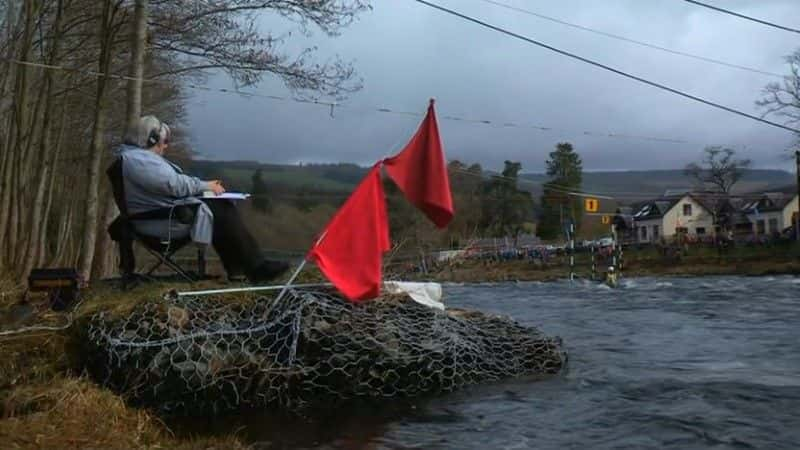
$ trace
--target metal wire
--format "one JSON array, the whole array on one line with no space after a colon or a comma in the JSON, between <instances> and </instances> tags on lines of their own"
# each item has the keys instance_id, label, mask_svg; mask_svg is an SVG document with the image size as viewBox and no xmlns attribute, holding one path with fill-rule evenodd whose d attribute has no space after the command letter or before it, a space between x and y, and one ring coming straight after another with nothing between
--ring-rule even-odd
<instances>
[{"instance_id":1,"label":"metal wire","mask_svg":"<svg viewBox=\"0 0 800 450\"><path fill-rule=\"evenodd\" d=\"M166 412L185 413L215 412L237 408L263 408L276 405L291 411L314 406L331 406L341 401L381 399L451 391L470 384L531 374L557 374L567 362L560 339L547 337L534 328L521 326L510 319L463 311L444 312L423 306L403 296L387 297L362 304L349 303L327 290L290 290L282 299L266 298L235 304L220 298L185 298L145 303L126 317L116 318L102 312L92 318L89 328L89 368L96 379L127 396L130 401Z\"/></svg>"}]
</instances>

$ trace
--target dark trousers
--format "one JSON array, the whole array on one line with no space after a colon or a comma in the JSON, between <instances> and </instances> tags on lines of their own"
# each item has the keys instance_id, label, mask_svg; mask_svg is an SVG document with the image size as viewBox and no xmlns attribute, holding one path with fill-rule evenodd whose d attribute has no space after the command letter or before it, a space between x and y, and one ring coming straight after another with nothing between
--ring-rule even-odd
<instances>
[{"instance_id":1,"label":"dark trousers","mask_svg":"<svg viewBox=\"0 0 800 450\"><path fill-rule=\"evenodd\" d=\"M245 226L233 201L217 199L204 200L213 213L213 228L212 245L220 257L228 276L237 275L246 275L252 273L265 260L255 239Z\"/></svg>"}]
</instances>

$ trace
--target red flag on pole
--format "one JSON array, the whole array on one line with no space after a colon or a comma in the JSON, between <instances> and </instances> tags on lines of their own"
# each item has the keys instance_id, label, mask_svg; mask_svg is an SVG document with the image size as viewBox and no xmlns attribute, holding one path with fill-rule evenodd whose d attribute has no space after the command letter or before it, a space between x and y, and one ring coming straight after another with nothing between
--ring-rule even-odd
<instances>
[{"instance_id":1,"label":"red flag on pole","mask_svg":"<svg viewBox=\"0 0 800 450\"><path fill-rule=\"evenodd\" d=\"M320 238L305 258L311 261L315 261L322 272L345 296L352 300L364 300L374 298L379 295L382 282L382 255L391 248L387 213L380 171L380 164L376 164L326 226Z\"/></svg>"},{"instance_id":2,"label":"red flag on pole","mask_svg":"<svg viewBox=\"0 0 800 450\"><path fill-rule=\"evenodd\" d=\"M400 153L384 161L385 166L388 174L409 200L426 214L439 228L443 228L452 220L454 212L448 174L439 134L433 100L431 100L426 116L415 135Z\"/></svg>"}]
</instances>

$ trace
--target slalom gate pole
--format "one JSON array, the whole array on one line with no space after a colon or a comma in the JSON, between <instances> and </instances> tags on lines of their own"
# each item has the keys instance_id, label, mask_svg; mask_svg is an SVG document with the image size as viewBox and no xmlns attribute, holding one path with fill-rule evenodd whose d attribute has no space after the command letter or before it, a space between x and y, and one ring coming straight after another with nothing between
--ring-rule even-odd
<instances>
[{"instance_id":1,"label":"slalom gate pole","mask_svg":"<svg viewBox=\"0 0 800 450\"><path fill-rule=\"evenodd\" d=\"M574 255L575 251L574 242L574 223L570 223L570 257L569 261L570 269L570 273L569 278L571 282L574 281Z\"/></svg>"},{"instance_id":2,"label":"slalom gate pole","mask_svg":"<svg viewBox=\"0 0 800 450\"><path fill-rule=\"evenodd\" d=\"M617 271L617 237L616 228L614 224L611 225L612 239L612 266L615 272Z\"/></svg>"}]
</instances>

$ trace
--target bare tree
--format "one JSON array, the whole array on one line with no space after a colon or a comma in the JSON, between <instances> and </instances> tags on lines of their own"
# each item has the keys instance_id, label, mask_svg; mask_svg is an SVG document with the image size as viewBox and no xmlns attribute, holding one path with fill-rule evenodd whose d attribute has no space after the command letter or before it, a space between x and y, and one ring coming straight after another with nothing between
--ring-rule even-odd
<instances>
[{"instance_id":1,"label":"bare tree","mask_svg":"<svg viewBox=\"0 0 800 450\"><path fill-rule=\"evenodd\" d=\"M745 171L751 164L750 159L736 159L734 149L724 148L720 146L710 146L705 148L703 158L700 163L691 163L686 166L685 175L697 182L701 189L706 189L710 187L713 192L709 194L701 194L713 217L713 223L724 230L729 229L732 225L730 194L734 186L742 177Z\"/></svg>"},{"instance_id":2,"label":"bare tree","mask_svg":"<svg viewBox=\"0 0 800 450\"><path fill-rule=\"evenodd\" d=\"M88 281L91 276L98 233L98 214L101 202L99 192L99 184L101 173L101 163L103 159L103 152L107 144L105 137L109 113L109 84L113 54L114 41L121 25L119 19L121 4L119 0L104 0L102 13L99 23L99 35L101 43L98 65L98 72L105 75L98 78L96 92L92 134L89 153L90 157L87 176L88 183L85 196L86 206L84 213L83 229L84 237L78 269L84 280Z\"/></svg>"},{"instance_id":3,"label":"bare tree","mask_svg":"<svg viewBox=\"0 0 800 450\"><path fill-rule=\"evenodd\" d=\"M340 97L360 89L360 80L354 80L354 70L351 65L337 58L323 63L314 60L314 48L307 48L294 58L288 56L279 49L288 36L274 36L260 32L256 21L259 11L272 12L297 22L304 33L309 33L308 25L312 24L328 35L337 35L340 29L350 24L360 12L369 9L368 0L325 0L307 1L285 0L203 0L153 3L150 24L152 35L152 50L173 61L175 66L154 75L161 76L216 69L225 70L238 85L245 86L256 83L266 74L278 75L289 88L300 94L309 93Z\"/></svg>"},{"instance_id":4,"label":"bare tree","mask_svg":"<svg viewBox=\"0 0 800 450\"><path fill-rule=\"evenodd\" d=\"M296 22L303 33L309 33L312 27L333 36L368 7L368 0L115 0L0 0L0 103L0 267L21 276L40 263L78 265L83 276L105 274L110 254L104 226L115 211L107 206L110 195L102 170L109 157L108 147L118 144L129 124L145 110L177 125L185 113L183 82L200 78L209 70L226 71L239 86L255 83L269 74L279 77L296 95L341 97L361 87L351 66L342 60L318 61L312 48L289 56L282 48L289 35L275 37L258 28L257 17L270 12ZM65 70L37 67L41 63L69 68Z\"/></svg>"},{"instance_id":5,"label":"bare tree","mask_svg":"<svg viewBox=\"0 0 800 450\"><path fill-rule=\"evenodd\" d=\"M128 139L132 139L136 132L136 125L141 114L142 108L142 78L144 77L145 55L145 51L147 38L148 0L136 0L135 5L133 28L131 35L131 47L132 51L131 60L129 67L129 77L127 86L126 135Z\"/></svg>"},{"instance_id":6,"label":"bare tree","mask_svg":"<svg viewBox=\"0 0 800 450\"><path fill-rule=\"evenodd\" d=\"M53 94L55 73L51 71L45 71L43 97L46 98L41 123L41 136L39 141L38 156L39 164L36 171L38 178L36 183L34 201L30 208L30 218L28 222L30 229L27 247L24 258L21 262L22 274L29 273L39 258L43 241L39 240L43 221L43 215L47 214L46 207L46 195L47 182L51 175L53 161L51 155L55 153L53 149L53 117L56 111L55 104L56 98ZM53 36L48 63L53 65L58 63L61 39L60 39L63 14L63 0L57 0L56 5L56 15L53 27Z\"/></svg>"},{"instance_id":7,"label":"bare tree","mask_svg":"<svg viewBox=\"0 0 800 450\"><path fill-rule=\"evenodd\" d=\"M774 82L767 85L763 90L764 97L755 104L765 109L764 116L772 114L784 117L786 125L800 123L800 48L785 58L790 68L790 72L781 83ZM796 137L795 147L786 155L787 159L794 158L796 163L797 189L800 195L800 149L800 133ZM800 215L798 215L795 224L795 237L800 242ZM797 205L800 209L800 197Z\"/></svg>"},{"instance_id":8,"label":"bare tree","mask_svg":"<svg viewBox=\"0 0 800 450\"><path fill-rule=\"evenodd\" d=\"M786 61L789 65L790 73L784 77L783 82L773 82L766 85L762 91L763 97L755 103L765 110L763 116L772 115L776 115L785 118L787 125L800 123L800 48L792 54L786 57Z\"/></svg>"},{"instance_id":9,"label":"bare tree","mask_svg":"<svg viewBox=\"0 0 800 450\"><path fill-rule=\"evenodd\" d=\"M735 159L735 150L718 146L709 146L704 149L704 156L700 163L691 163L686 166L685 170L685 174L704 188L710 187L719 193L730 194L733 187L742 177L745 171L751 164L750 159Z\"/></svg>"}]
</instances>

